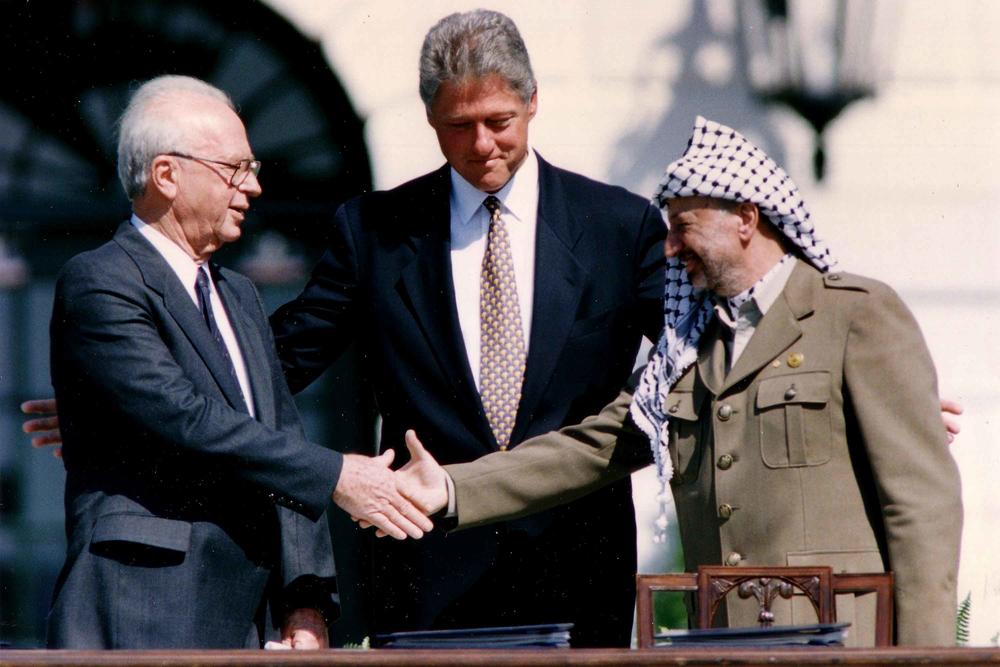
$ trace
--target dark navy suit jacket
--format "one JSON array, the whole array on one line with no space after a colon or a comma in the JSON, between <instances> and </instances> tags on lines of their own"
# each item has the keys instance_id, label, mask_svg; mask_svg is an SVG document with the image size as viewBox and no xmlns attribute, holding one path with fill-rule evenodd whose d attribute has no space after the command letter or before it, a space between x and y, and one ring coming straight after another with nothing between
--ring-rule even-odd
<instances>
[{"instance_id":1,"label":"dark navy suit jacket","mask_svg":"<svg viewBox=\"0 0 1000 667\"><path fill-rule=\"evenodd\" d=\"M271 316L278 350L293 392L313 381L352 342L359 344L363 367L382 418L382 448L397 448L397 460L407 459L402 433L412 427L441 464L470 461L497 449L473 380L459 326L450 261L449 167L445 167L389 191L369 193L345 203L337 212L330 245L301 295ZM538 622L575 621L574 645L628 646L634 601L635 529L630 486L628 479L585 499L528 519L452 534L437 529L417 542L380 541L375 545L374 610L375 631ZM539 158L539 196L533 313L525 380L511 443L582 420L613 399L630 374L642 334L655 338L662 322L664 224L658 210L633 194L554 167ZM478 275L456 278L479 281Z\"/></svg>"},{"instance_id":2,"label":"dark navy suit jacket","mask_svg":"<svg viewBox=\"0 0 1000 667\"><path fill-rule=\"evenodd\" d=\"M67 559L58 581L49 620L49 646L61 648L218 648L252 646L288 608L316 606L332 621L339 610L329 532L323 516L341 469L341 455L306 441L275 353L271 334L254 286L238 273L211 267L248 369L257 417L249 416L240 391L198 309L167 263L128 221L106 245L71 259L58 278L51 328L52 370L64 442ZM272 611L272 623L265 623L265 608Z\"/></svg>"}]
</instances>

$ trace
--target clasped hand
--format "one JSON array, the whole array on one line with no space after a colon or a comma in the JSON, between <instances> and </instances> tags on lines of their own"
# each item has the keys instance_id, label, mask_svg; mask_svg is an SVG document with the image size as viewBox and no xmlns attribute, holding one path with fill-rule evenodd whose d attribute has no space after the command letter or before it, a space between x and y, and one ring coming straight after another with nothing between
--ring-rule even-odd
<instances>
[{"instance_id":1,"label":"clasped hand","mask_svg":"<svg viewBox=\"0 0 1000 667\"><path fill-rule=\"evenodd\" d=\"M434 514L448 505L448 495L445 471L426 450L413 430L408 430L405 435L405 442L410 455L409 461L401 468L393 473L397 492L427 516ZM375 527L377 536L397 536L366 517L352 513L352 517L362 528ZM391 462L393 450L387 450L379 459L388 456Z\"/></svg>"}]
</instances>

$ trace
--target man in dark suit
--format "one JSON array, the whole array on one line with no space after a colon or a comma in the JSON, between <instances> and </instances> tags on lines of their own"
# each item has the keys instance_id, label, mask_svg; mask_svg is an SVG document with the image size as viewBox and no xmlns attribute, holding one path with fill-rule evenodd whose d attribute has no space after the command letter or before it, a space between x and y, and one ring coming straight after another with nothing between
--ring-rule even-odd
<instances>
[{"instance_id":1,"label":"man in dark suit","mask_svg":"<svg viewBox=\"0 0 1000 667\"><path fill-rule=\"evenodd\" d=\"M58 278L51 328L52 370L65 446L67 559L58 581L49 618L49 646L60 648L232 648L256 646L280 629L284 644L298 648L326 646L327 626L339 609L329 532L323 514L331 497L348 511L368 515L397 536L419 537L431 524L395 493L386 456L379 460L343 455L306 441L279 364L258 295L248 279L209 262L214 250L238 239L250 199L259 195L258 170L242 124L226 94L196 79L172 76L155 79L138 88L120 122L119 173L135 212L106 245L71 259Z\"/></svg>"},{"instance_id":2,"label":"man in dark suit","mask_svg":"<svg viewBox=\"0 0 1000 667\"><path fill-rule=\"evenodd\" d=\"M635 195L549 165L528 147L528 127L537 107L536 85L524 45L511 19L495 12L477 11L445 17L426 36L420 63L420 92L448 165L392 190L364 195L345 204L336 215L331 245L302 294L271 317L278 348L293 392L311 382L354 340L360 345L364 369L382 416L382 445L402 451L404 429L414 427L441 462L471 461L488 452L512 448L526 438L579 420L613 398L630 372L642 334L654 336L660 325L664 225L657 209ZM634 515L628 479L584 500L526 520L414 542L376 544L373 611L376 631L572 621L574 646L627 646L630 640L636 564Z\"/></svg>"}]
</instances>

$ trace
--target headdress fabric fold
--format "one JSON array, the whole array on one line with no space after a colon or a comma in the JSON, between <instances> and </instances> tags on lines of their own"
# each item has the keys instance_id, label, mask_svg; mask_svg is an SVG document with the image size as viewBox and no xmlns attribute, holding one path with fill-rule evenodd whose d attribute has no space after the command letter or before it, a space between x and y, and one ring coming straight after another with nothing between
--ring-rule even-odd
<instances>
[{"instance_id":1,"label":"headdress fabric fold","mask_svg":"<svg viewBox=\"0 0 1000 667\"><path fill-rule=\"evenodd\" d=\"M769 156L734 129L698 116L685 153L668 166L652 199L663 209L672 198L702 196L738 202L751 202L798 248L809 262L824 273L837 264L826 247L816 236L809 214L793 181ZM712 317L713 308L704 291L695 289L678 257L667 261L664 302L664 329L655 351L640 378L630 410L633 421L649 438L661 487L658 499L662 509L656 521L655 543L665 540L667 491L665 486L673 474L668 450L668 418L665 408L670 388L696 360L699 340Z\"/></svg>"}]
</instances>

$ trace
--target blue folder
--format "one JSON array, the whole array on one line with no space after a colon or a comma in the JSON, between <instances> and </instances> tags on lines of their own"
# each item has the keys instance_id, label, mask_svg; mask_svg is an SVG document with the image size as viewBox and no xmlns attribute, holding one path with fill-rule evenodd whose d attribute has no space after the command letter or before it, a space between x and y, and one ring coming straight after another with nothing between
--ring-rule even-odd
<instances>
[{"instance_id":1,"label":"blue folder","mask_svg":"<svg viewBox=\"0 0 1000 667\"><path fill-rule=\"evenodd\" d=\"M375 644L382 648L431 649L505 648L569 648L569 631L573 627L572 623L532 625L422 631L397 632L375 636Z\"/></svg>"}]
</instances>

